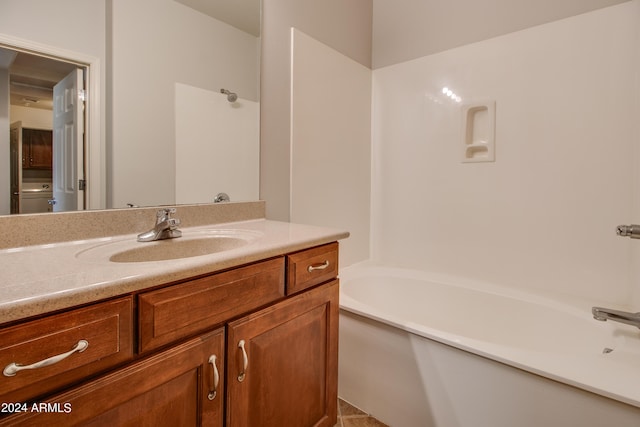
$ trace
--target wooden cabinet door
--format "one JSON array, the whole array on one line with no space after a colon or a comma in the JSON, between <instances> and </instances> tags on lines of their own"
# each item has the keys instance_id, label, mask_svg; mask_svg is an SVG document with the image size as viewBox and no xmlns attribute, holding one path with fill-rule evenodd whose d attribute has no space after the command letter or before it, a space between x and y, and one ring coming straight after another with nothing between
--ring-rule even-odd
<instances>
[{"instance_id":1,"label":"wooden cabinet door","mask_svg":"<svg viewBox=\"0 0 640 427\"><path fill-rule=\"evenodd\" d=\"M29 163L31 154L30 145L30 133L24 129L21 129L22 136L21 143L22 169L31 167Z\"/></svg>"},{"instance_id":2,"label":"wooden cabinet door","mask_svg":"<svg viewBox=\"0 0 640 427\"><path fill-rule=\"evenodd\" d=\"M333 427L336 423L337 410L338 316L339 281L335 280L328 284L300 294L290 299L229 324L227 356L227 427L280 427L285 426L308 427Z\"/></svg>"},{"instance_id":3,"label":"wooden cabinet door","mask_svg":"<svg viewBox=\"0 0 640 427\"><path fill-rule=\"evenodd\" d=\"M223 405L224 329L219 330L189 341L61 394L24 408L26 412L4 419L0 419L0 425L21 426L119 426L171 426L223 426ZM220 375L216 393L214 393L215 382L214 359L215 355L215 368Z\"/></svg>"},{"instance_id":4,"label":"wooden cabinet door","mask_svg":"<svg viewBox=\"0 0 640 427\"><path fill-rule=\"evenodd\" d=\"M52 169L52 131L48 130L28 129L23 129L23 165L25 168L42 169Z\"/></svg>"}]
</instances>

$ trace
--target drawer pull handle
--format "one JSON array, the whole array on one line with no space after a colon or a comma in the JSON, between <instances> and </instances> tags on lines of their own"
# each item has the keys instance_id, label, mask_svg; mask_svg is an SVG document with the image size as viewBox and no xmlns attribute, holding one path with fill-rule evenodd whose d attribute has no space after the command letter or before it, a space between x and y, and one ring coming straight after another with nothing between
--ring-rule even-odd
<instances>
[{"instance_id":1,"label":"drawer pull handle","mask_svg":"<svg viewBox=\"0 0 640 427\"><path fill-rule=\"evenodd\" d=\"M213 370L213 387L208 394L208 399L211 400L215 399L217 395L217 390L219 383L219 373L216 364L216 359L217 359L215 355L211 355L208 361L212 366Z\"/></svg>"},{"instance_id":2,"label":"drawer pull handle","mask_svg":"<svg viewBox=\"0 0 640 427\"><path fill-rule=\"evenodd\" d=\"M11 377L16 375L19 371L42 368L48 366L55 364L67 358L77 352L83 352L89 345L88 341L84 340L79 340L77 344L68 352L51 357L27 366L22 365L15 363L11 363L4 368L3 372L4 376Z\"/></svg>"},{"instance_id":3,"label":"drawer pull handle","mask_svg":"<svg viewBox=\"0 0 640 427\"><path fill-rule=\"evenodd\" d=\"M244 381L246 373L246 370L248 366L248 357L245 348L245 342L244 340L240 340L238 346L242 351L243 361L243 368L237 378L239 382L240 382Z\"/></svg>"},{"instance_id":4,"label":"drawer pull handle","mask_svg":"<svg viewBox=\"0 0 640 427\"><path fill-rule=\"evenodd\" d=\"M328 260L325 260L323 263L310 265L308 266L307 271L310 273L314 271L315 270L323 270L329 267L330 264Z\"/></svg>"}]
</instances>

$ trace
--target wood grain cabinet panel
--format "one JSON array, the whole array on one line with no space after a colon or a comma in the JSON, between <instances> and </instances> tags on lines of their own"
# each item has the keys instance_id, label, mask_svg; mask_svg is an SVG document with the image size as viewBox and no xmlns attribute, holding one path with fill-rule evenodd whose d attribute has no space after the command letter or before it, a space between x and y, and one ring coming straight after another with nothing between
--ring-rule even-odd
<instances>
[{"instance_id":1,"label":"wood grain cabinet panel","mask_svg":"<svg viewBox=\"0 0 640 427\"><path fill-rule=\"evenodd\" d=\"M228 373L227 388L227 427L280 427L284 426L317 427L332 427L336 424L337 410L338 324L338 308L339 289L338 280L298 295L261 311L229 324L227 356Z\"/></svg>"},{"instance_id":2,"label":"wood grain cabinet panel","mask_svg":"<svg viewBox=\"0 0 640 427\"><path fill-rule=\"evenodd\" d=\"M132 297L127 297L82 308L36 320L0 330L0 369L4 370L0 376L0 402L19 402L39 396L131 359L133 355ZM70 353L82 339L87 343L86 349L72 353L62 360L39 368L24 369L55 356ZM17 372L13 375L12 368L17 366Z\"/></svg>"},{"instance_id":3,"label":"wood grain cabinet panel","mask_svg":"<svg viewBox=\"0 0 640 427\"><path fill-rule=\"evenodd\" d=\"M103 426L107 427L136 426L172 427L185 426L221 427L223 423L223 392L213 393L215 387L212 356L216 356L216 368L219 373L224 373L224 329L219 329L155 355L46 400L50 408L60 408L55 412L26 412L4 419L0 419L0 426ZM224 375L219 375L218 391L224 389Z\"/></svg>"},{"instance_id":4,"label":"wood grain cabinet panel","mask_svg":"<svg viewBox=\"0 0 640 427\"><path fill-rule=\"evenodd\" d=\"M287 256L287 296L296 293L329 280L337 276L338 272L338 242L333 243L294 253Z\"/></svg>"},{"instance_id":5,"label":"wood grain cabinet panel","mask_svg":"<svg viewBox=\"0 0 640 427\"><path fill-rule=\"evenodd\" d=\"M146 293L139 295L140 352L145 352L216 326L228 320L266 305L284 297L284 258L277 258L272 260L258 263Z\"/></svg>"},{"instance_id":6,"label":"wood grain cabinet panel","mask_svg":"<svg viewBox=\"0 0 640 427\"><path fill-rule=\"evenodd\" d=\"M47 130L31 129L23 128L23 168L28 169L52 169L52 130Z\"/></svg>"}]
</instances>

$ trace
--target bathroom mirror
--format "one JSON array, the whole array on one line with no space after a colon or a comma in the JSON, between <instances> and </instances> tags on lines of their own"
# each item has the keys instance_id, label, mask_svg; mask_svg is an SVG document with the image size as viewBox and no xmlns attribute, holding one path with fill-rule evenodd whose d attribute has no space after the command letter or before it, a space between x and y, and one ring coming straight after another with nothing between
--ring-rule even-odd
<instances>
[{"instance_id":1,"label":"bathroom mirror","mask_svg":"<svg viewBox=\"0 0 640 427\"><path fill-rule=\"evenodd\" d=\"M94 171L98 170L99 187L93 187L89 208L123 208L131 205L144 206L191 203L210 203L219 192L229 193L231 200L257 200L259 184L259 126L260 0L225 1L221 0L108 0L89 2L81 0L64 0L53 5L46 0L27 2L8 0L0 8L9 12L0 21L0 33L74 52L86 53L99 59L100 91L100 104L89 103L88 108L100 108L103 145L89 140L91 158L85 159L84 167ZM38 23L66 15L85 15L88 21L80 25L82 33L69 42L73 30L61 26L52 38ZM13 24L19 16L29 17L30 26ZM9 123L20 121L9 117Z\"/></svg>"}]
</instances>

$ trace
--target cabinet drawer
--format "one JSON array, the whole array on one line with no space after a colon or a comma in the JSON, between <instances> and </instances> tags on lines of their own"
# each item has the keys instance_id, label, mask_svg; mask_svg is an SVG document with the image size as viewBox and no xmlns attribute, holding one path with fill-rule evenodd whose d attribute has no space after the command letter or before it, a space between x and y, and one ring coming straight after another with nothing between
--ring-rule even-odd
<instances>
[{"instance_id":1,"label":"cabinet drawer","mask_svg":"<svg viewBox=\"0 0 640 427\"><path fill-rule=\"evenodd\" d=\"M338 276L338 243L334 242L329 244L291 254L287 256L287 272L288 276L287 291L287 295L293 294L331 279Z\"/></svg>"},{"instance_id":2,"label":"cabinet drawer","mask_svg":"<svg viewBox=\"0 0 640 427\"><path fill-rule=\"evenodd\" d=\"M132 297L122 299L106 302L10 327L0 331L0 367L3 371L0 377L0 402L18 402L39 396L130 359L133 355Z\"/></svg>"},{"instance_id":3,"label":"cabinet drawer","mask_svg":"<svg viewBox=\"0 0 640 427\"><path fill-rule=\"evenodd\" d=\"M263 262L198 279L139 295L139 330L140 352L144 352L195 334L284 297L284 258L279 258Z\"/></svg>"}]
</instances>

